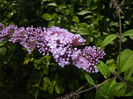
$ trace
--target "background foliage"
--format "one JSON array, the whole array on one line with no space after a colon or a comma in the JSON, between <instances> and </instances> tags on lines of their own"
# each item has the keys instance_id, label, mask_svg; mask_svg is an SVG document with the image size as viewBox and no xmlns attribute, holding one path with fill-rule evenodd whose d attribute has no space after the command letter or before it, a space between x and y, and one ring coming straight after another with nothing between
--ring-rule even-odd
<instances>
[{"instance_id":1,"label":"background foliage","mask_svg":"<svg viewBox=\"0 0 133 99\"><path fill-rule=\"evenodd\" d=\"M88 97L91 99L95 98L100 99L104 98L109 99L116 97L125 96L133 96L133 91L129 83L133 83L133 65L132 61L133 57L133 48L132 44L133 34L133 30L131 30L133 25L133 7L133 0L122 0L121 5L122 13L121 11L122 29L122 35L121 39L122 45L122 49L120 61L120 67L117 66L119 50L119 36L117 35L119 31L119 27L118 16L117 16L110 0L0 0L0 21L6 25L13 24L20 26L24 26L45 27L57 26L65 28L74 33L77 33L81 35L87 40L86 45L94 45L102 47L105 51L107 55L105 56L103 60L99 62L98 68L100 72L96 74L89 74L82 70L79 70L73 66L68 66L64 68L60 68L54 61L51 56L42 56L36 49L30 56L20 45L7 42L9 41L0 42L0 98L3 99L50 99L62 96L74 90L78 89L82 86L87 86L88 88L96 85L105 81L105 83L98 89L94 89L90 91L81 94L79 99L88 99ZM119 76L115 77L118 72ZM127 85L127 81L129 82Z\"/></svg>"}]
</instances>

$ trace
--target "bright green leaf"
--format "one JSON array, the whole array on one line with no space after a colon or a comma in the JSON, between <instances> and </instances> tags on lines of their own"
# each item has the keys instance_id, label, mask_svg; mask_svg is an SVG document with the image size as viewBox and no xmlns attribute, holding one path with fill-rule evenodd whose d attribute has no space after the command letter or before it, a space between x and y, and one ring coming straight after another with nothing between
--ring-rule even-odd
<instances>
[{"instance_id":1,"label":"bright green leaf","mask_svg":"<svg viewBox=\"0 0 133 99\"><path fill-rule=\"evenodd\" d=\"M55 6L56 8L57 4L55 3L50 3L46 5L49 6Z\"/></svg>"},{"instance_id":2,"label":"bright green leaf","mask_svg":"<svg viewBox=\"0 0 133 99\"><path fill-rule=\"evenodd\" d=\"M133 54L133 51L129 49L125 49L125 50L121 52L120 57L121 55L120 60L120 66L123 66L125 63L128 57ZM119 56L117 59L118 61Z\"/></svg>"},{"instance_id":3,"label":"bright green leaf","mask_svg":"<svg viewBox=\"0 0 133 99\"><path fill-rule=\"evenodd\" d=\"M89 29L85 28L79 28L77 32L81 35L89 35L89 31L90 33Z\"/></svg>"},{"instance_id":4,"label":"bright green leaf","mask_svg":"<svg viewBox=\"0 0 133 99\"><path fill-rule=\"evenodd\" d=\"M120 68L119 66L120 72L124 72L125 71L132 66L132 62L133 58L132 60L133 55L133 51L129 49L125 49L125 50L121 52L120 57ZM119 56L117 59L118 62L119 58L118 60ZM131 66L130 67L130 65L131 65Z\"/></svg>"},{"instance_id":5,"label":"bright green leaf","mask_svg":"<svg viewBox=\"0 0 133 99\"><path fill-rule=\"evenodd\" d=\"M127 88L127 85L125 83L121 82L120 83L116 83L114 90L115 91L114 95L115 93L115 96L124 96Z\"/></svg>"},{"instance_id":6,"label":"bright green leaf","mask_svg":"<svg viewBox=\"0 0 133 99\"><path fill-rule=\"evenodd\" d=\"M106 82L99 88L100 89L96 91L96 99L99 99L100 96L100 99L114 99L112 98L116 95L114 95L115 93L114 89L116 85L116 79L110 79L106 80Z\"/></svg>"},{"instance_id":7,"label":"bright green leaf","mask_svg":"<svg viewBox=\"0 0 133 99\"><path fill-rule=\"evenodd\" d=\"M128 69L133 67L133 54L129 56L123 66L121 66L120 71L121 72L123 72L127 70Z\"/></svg>"},{"instance_id":8,"label":"bright green leaf","mask_svg":"<svg viewBox=\"0 0 133 99\"><path fill-rule=\"evenodd\" d=\"M76 16L74 16L72 20L73 22L78 23L79 23L79 18Z\"/></svg>"},{"instance_id":9,"label":"bright green leaf","mask_svg":"<svg viewBox=\"0 0 133 99\"><path fill-rule=\"evenodd\" d=\"M85 77L89 84L91 85L95 85L94 81L91 76L87 73L85 73Z\"/></svg>"},{"instance_id":10,"label":"bright green leaf","mask_svg":"<svg viewBox=\"0 0 133 99\"><path fill-rule=\"evenodd\" d=\"M133 29L127 31L122 35L125 36L133 36Z\"/></svg>"},{"instance_id":11,"label":"bright green leaf","mask_svg":"<svg viewBox=\"0 0 133 99\"><path fill-rule=\"evenodd\" d=\"M77 13L79 15L84 15L92 12L88 11L89 10L83 10Z\"/></svg>"},{"instance_id":12,"label":"bright green leaf","mask_svg":"<svg viewBox=\"0 0 133 99\"><path fill-rule=\"evenodd\" d=\"M41 17L44 19L48 21L52 20L52 18L53 18L51 14L47 13L44 13Z\"/></svg>"},{"instance_id":13,"label":"bright green leaf","mask_svg":"<svg viewBox=\"0 0 133 99\"><path fill-rule=\"evenodd\" d=\"M105 78L108 78L110 75L109 67L101 61L100 61L97 67L98 67L98 69Z\"/></svg>"},{"instance_id":14,"label":"bright green leaf","mask_svg":"<svg viewBox=\"0 0 133 99\"><path fill-rule=\"evenodd\" d=\"M107 36L104 40L101 45L101 47L104 47L111 43L111 42L117 38L117 35L115 34L111 34Z\"/></svg>"},{"instance_id":15,"label":"bright green leaf","mask_svg":"<svg viewBox=\"0 0 133 99\"><path fill-rule=\"evenodd\" d=\"M132 80L133 82L133 68L128 69L126 72L125 70L124 77L125 79L129 81Z\"/></svg>"},{"instance_id":16,"label":"bright green leaf","mask_svg":"<svg viewBox=\"0 0 133 99\"><path fill-rule=\"evenodd\" d=\"M130 35L129 38L133 40L133 35Z\"/></svg>"}]
</instances>

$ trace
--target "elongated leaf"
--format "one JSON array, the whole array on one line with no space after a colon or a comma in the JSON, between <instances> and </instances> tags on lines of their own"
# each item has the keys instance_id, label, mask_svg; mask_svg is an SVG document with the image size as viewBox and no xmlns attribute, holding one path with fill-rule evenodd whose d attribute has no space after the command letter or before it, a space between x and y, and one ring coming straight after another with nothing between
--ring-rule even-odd
<instances>
[{"instance_id":1,"label":"elongated leaf","mask_svg":"<svg viewBox=\"0 0 133 99\"><path fill-rule=\"evenodd\" d=\"M127 31L122 35L125 36L133 36L133 29Z\"/></svg>"},{"instance_id":2,"label":"elongated leaf","mask_svg":"<svg viewBox=\"0 0 133 99\"><path fill-rule=\"evenodd\" d=\"M49 93L52 94L53 94L54 89L56 82L57 81L52 81L48 88Z\"/></svg>"},{"instance_id":3,"label":"elongated leaf","mask_svg":"<svg viewBox=\"0 0 133 99\"><path fill-rule=\"evenodd\" d=\"M77 13L79 15L84 15L92 12L88 11L89 10L83 10Z\"/></svg>"},{"instance_id":4,"label":"elongated leaf","mask_svg":"<svg viewBox=\"0 0 133 99\"><path fill-rule=\"evenodd\" d=\"M120 66L123 66L125 63L128 57L133 54L133 51L129 49L124 49L126 50L122 51L120 55L121 55L120 60ZM117 58L117 60L118 60L118 59Z\"/></svg>"},{"instance_id":5,"label":"elongated leaf","mask_svg":"<svg viewBox=\"0 0 133 99\"><path fill-rule=\"evenodd\" d=\"M87 73L85 73L85 77L89 84L91 85L95 85L94 81L91 76Z\"/></svg>"},{"instance_id":6,"label":"elongated leaf","mask_svg":"<svg viewBox=\"0 0 133 99\"><path fill-rule=\"evenodd\" d=\"M46 5L48 6L52 6L56 7L57 5L57 4L53 2L54 3L50 3Z\"/></svg>"},{"instance_id":7,"label":"elongated leaf","mask_svg":"<svg viewBox=\"0 0 133 99\"><path fill-rule=\"evenodd\" d=\"M108 78L110 75L109 67L101 61L100 61L97 67L98 67L98 69L105 78Z\"/></svg>"},{"instance_id":8,"label":"elongated leaf","mask_svg":"<svg viewBox=\"0 0 133 99\"><path fill-rule=\"evenodd\" d=\"M128 69L133 67L133 54L129 56L124 64L120 69L121 72L123 72L127 70Z\"/></svg>"},{"instance_id":9,"label":"elongated leaf","mask_svg":"<svg viewBox=\"0 0 133 99\"><path fill-rule=\"evenodd\" d=\"M104 47L111 43L113 40L117 38L117 35L115 34L111 34L107 36L104 40L101 45L101 47Z\"/></svg>"},{"instance_id":10,"label":"elongated leaf","mask_svg":"<svg viewBox=\"0 0 133 99\"><path fill-rule=\"evenodd\" d=\"M43 88L42 88L45 92L51 84L51 82L49 78L48 77L44 77L43 80L44 81Z\"/></svg>"},{"instance_id":11,"label":"elongated leaf","mask_svg":"<svg viewBox=\"0 0 133 99\"><path fill-rule=\"evenodd\" d=\"M123 72L127 70L130 66L132 64L132 61L133 59L131 59L133 54L133 51L129 49L125 49L125 50L121 52L120 57L120 68L119 66L120 72ZM118 56L117 60L118 62L118 58L119 58ZM127 62L131 62L131 63L127 63ZM124 70L125 68L126 70ZM129 59L129 57L130 57L130 58Z\"/></svg>"}]
</instances>

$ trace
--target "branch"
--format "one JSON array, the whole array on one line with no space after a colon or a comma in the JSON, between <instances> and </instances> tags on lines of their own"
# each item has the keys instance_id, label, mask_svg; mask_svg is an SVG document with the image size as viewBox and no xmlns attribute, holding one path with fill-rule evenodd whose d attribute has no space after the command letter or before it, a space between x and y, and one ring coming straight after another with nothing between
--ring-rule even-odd
<instances>
[{"instance_id":1,"label":"branch","mask_svg":"<svg viewBox=\"0 0 133 99\"><path fill-rule=\"evenodd\" d=\"M79 95L85 92L87 92L91 90L96 88L96 89L100 87L106 82L109 80L110 79L106 80L99 84L87 89L82 90L80 89L84 88L84 86L80 88L74 92L75 91L72 91L64 96L62 96L54 99L72 99L70 98L74 99L78 99ZM81 91L80 92L80 90L81 90Z\"/></svg>"},{"instance_id":2,"label":"branch","mask_svg":"<svg viewBox=\"0 0 133 99\"><path fill-rule=\"evenodd\" d=\"M112 73L113 75L121 81L126 83L128 87L132 88L133 90L133 84L128 81L119 75L115 73Z\"/></svg>"}]
</instances>

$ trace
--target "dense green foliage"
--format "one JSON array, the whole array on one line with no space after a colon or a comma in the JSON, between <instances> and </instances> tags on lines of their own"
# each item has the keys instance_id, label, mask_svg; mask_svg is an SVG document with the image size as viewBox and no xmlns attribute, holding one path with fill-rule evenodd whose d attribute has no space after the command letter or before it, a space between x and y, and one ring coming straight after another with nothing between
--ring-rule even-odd
<instances>
[{"instance_id":1,"label":"dense green foliage","mask_svg":"<svg viewBox=\"0 0 133 99\"><path fill-rule=\"evenodd\" d=\"M104 49L107 55L105 56L103 60L99 62L98 66L97 66L100 72L96 74L89 74L82 70L80 70L73 66L67 66L64 68L59 67L55 62L51 56L42 56L36 49L32 54L28 54L19 44L13 44L5 40L4 42L0 42L0 99L51 99L62 96L72 91L78 90L82 86L86 86L85 88L93 87L100 83L104 82L100 87L81 94L80 95L79 99L95 99L111 99L115 97L126 96L133 96L133 89L132 85L133 81L133 48L132 44L133 36L133 13L132 15L133 9L133 0L122 0L121 6L122 32L121 40L122 46L122 51L119 58L119 21L118 16L117 16L110 0L0 0L0 22L6 24L6 25L13 24L20 26L24 26L45 27L57 26L65 28L74 33L77 33L81 35L87 40L86 45L94 45L99 46Z\"/></svg>"}]
</instances>

